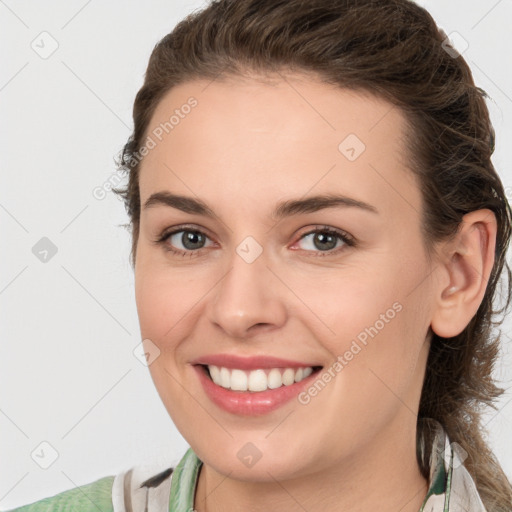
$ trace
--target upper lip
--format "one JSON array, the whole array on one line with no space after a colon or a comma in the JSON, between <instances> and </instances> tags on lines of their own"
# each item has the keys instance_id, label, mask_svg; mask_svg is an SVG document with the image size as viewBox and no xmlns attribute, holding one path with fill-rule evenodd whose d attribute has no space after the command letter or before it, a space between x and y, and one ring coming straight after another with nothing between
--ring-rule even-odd
<instances>
[{"instance_id":1,"label":"upper lip","mask_svg":"<svg viewBox=\"0 0 512 512\"><path fill-rule=\"evenodd\" d=\"M247 370L274 368L291 368L308 367L321 366L321 365L297 361L262 355L249 357L243 357L231 354L215 354L200 357L192 361L191 364L212 365L229 368Z\"/></svg>"}]
</instances>

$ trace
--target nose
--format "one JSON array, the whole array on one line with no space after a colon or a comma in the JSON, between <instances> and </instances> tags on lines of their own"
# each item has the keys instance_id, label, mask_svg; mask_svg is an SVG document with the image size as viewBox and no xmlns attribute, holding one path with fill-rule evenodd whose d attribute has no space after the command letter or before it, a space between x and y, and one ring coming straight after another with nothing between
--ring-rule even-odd
<instances>
[{"instance_id":1,"label":"nose","mask_svg":"<svg viewBox=\"0 0 512 512\"><path fill-rule=\"evenodd\" d=\"M285 324L287 317L287 312L284 301L284 293L283 286L268 267L264 252L253 262L246 261L235 251L230 261L230 268L214 289L208 307L208 318L213 324L231 338L243 339L252 337L261 332L267 332L280 328Z\"/></svg>"}]
</instances>

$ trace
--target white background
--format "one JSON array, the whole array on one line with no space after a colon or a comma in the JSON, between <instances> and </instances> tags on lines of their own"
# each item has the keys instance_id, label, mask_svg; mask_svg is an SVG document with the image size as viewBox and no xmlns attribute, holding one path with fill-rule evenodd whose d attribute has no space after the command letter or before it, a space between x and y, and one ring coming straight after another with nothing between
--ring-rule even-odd
<instances>
[{"instance_id":1,"label":"white background","mask_svg":"<svg viewBox=\"0 0 512 512\"><path fill-rule=\"evenodd\" d=\"M114 158L132 131L131 109L153 46L187 14L204 4L199 1L56 1L38 2L0 0L0 101L2 129L0 140L2 184L0 191L1 258L0 271L0 338L3 346L0 361L0 419L1 439L0 508L10 509L143 463L161 470L177 463L188 446L173 425L158 396L148 371L131 352L141 342L134 298L133 274L129 261L130 241L128 231L121 226L128 221L122 202L111 192L102 201L93 197L92 190L108 181L115 172ZM512 1L431 0L422 2L447 34L457 31L470 46L463 52L473 71L476 83L492 96L489 106L497 135L497 147L493 160L512 198L512 68L510 64ZM505 325L502 359L496 373L508 390L499 403L500 411L488 414L489 438L508 476L512 478L512 361L511 322ZM45 60L32 49L45 30L58 42L58 49ZM31 248L45 236L57 247L57 253L45 264L35 257ZM58 453L58 459L47 469L43 469L30 457L35 448L41 459L51 457L52 449L39 444L46 440ZM46 38L45 48L50 48L51 40Z\"/></svg>"}]
</instances>

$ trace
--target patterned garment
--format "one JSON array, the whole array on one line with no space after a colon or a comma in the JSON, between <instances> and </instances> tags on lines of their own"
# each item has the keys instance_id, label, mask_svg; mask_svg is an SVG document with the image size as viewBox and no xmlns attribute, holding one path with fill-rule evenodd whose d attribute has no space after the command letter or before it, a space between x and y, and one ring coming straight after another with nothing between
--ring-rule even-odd
<instances>
[{"instance_id":1,"label":"patterned garment","mask_svg":"<svg viewBox=\"0 0 512 512\"><path fill-rule=\"evenodd\" d=\"M175 469L171 468L148 478L148 468L136 467L115 476L106 477L91 483L7 512L87 512L194 512L193 503L197 480L202 463L193 450L189 448ZM463 463L464 451L455 443L450 443L448 437L438 422L437 429L434 437L428 491L419 512L486 512L473 480Z\"/></svg>"},{"instance_id":2,"label":"patterned garment","mask_svg":"<svg viewBox=\"0 0 512 512\"><path fill-rule=\"evenodd\" d=\"M478 493L476 486L471 476L463 464L466 453L457 443L451 443L445 431L439 423L435 421L436 433L434 438L430 468L429 487L427 494L419 512L487 512Z\"/></svg>"}]
</instances>

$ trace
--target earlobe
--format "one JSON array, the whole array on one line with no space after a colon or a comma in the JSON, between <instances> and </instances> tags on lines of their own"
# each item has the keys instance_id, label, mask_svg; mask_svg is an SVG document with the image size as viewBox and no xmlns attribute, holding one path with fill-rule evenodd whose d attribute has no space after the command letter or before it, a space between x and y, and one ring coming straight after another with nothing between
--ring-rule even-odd
<instances>
[{"instance_id":1,"label":"earlobe","mask_svg":"<svg viewBox=\"0 0 512 512\"><path fill-rule=\"evenodd\" d=\"M476 313L483 299L494 261L497 226L496 218L493 212L487 209L483 209L468 213L464 216L459 230L454 239L447 243L444 251L445 257L439 263L441 278L435 292L436 296L431 325L432 330L439 336L447 338L456 336L461 333Z\"/></svg>"}]
</instances>

